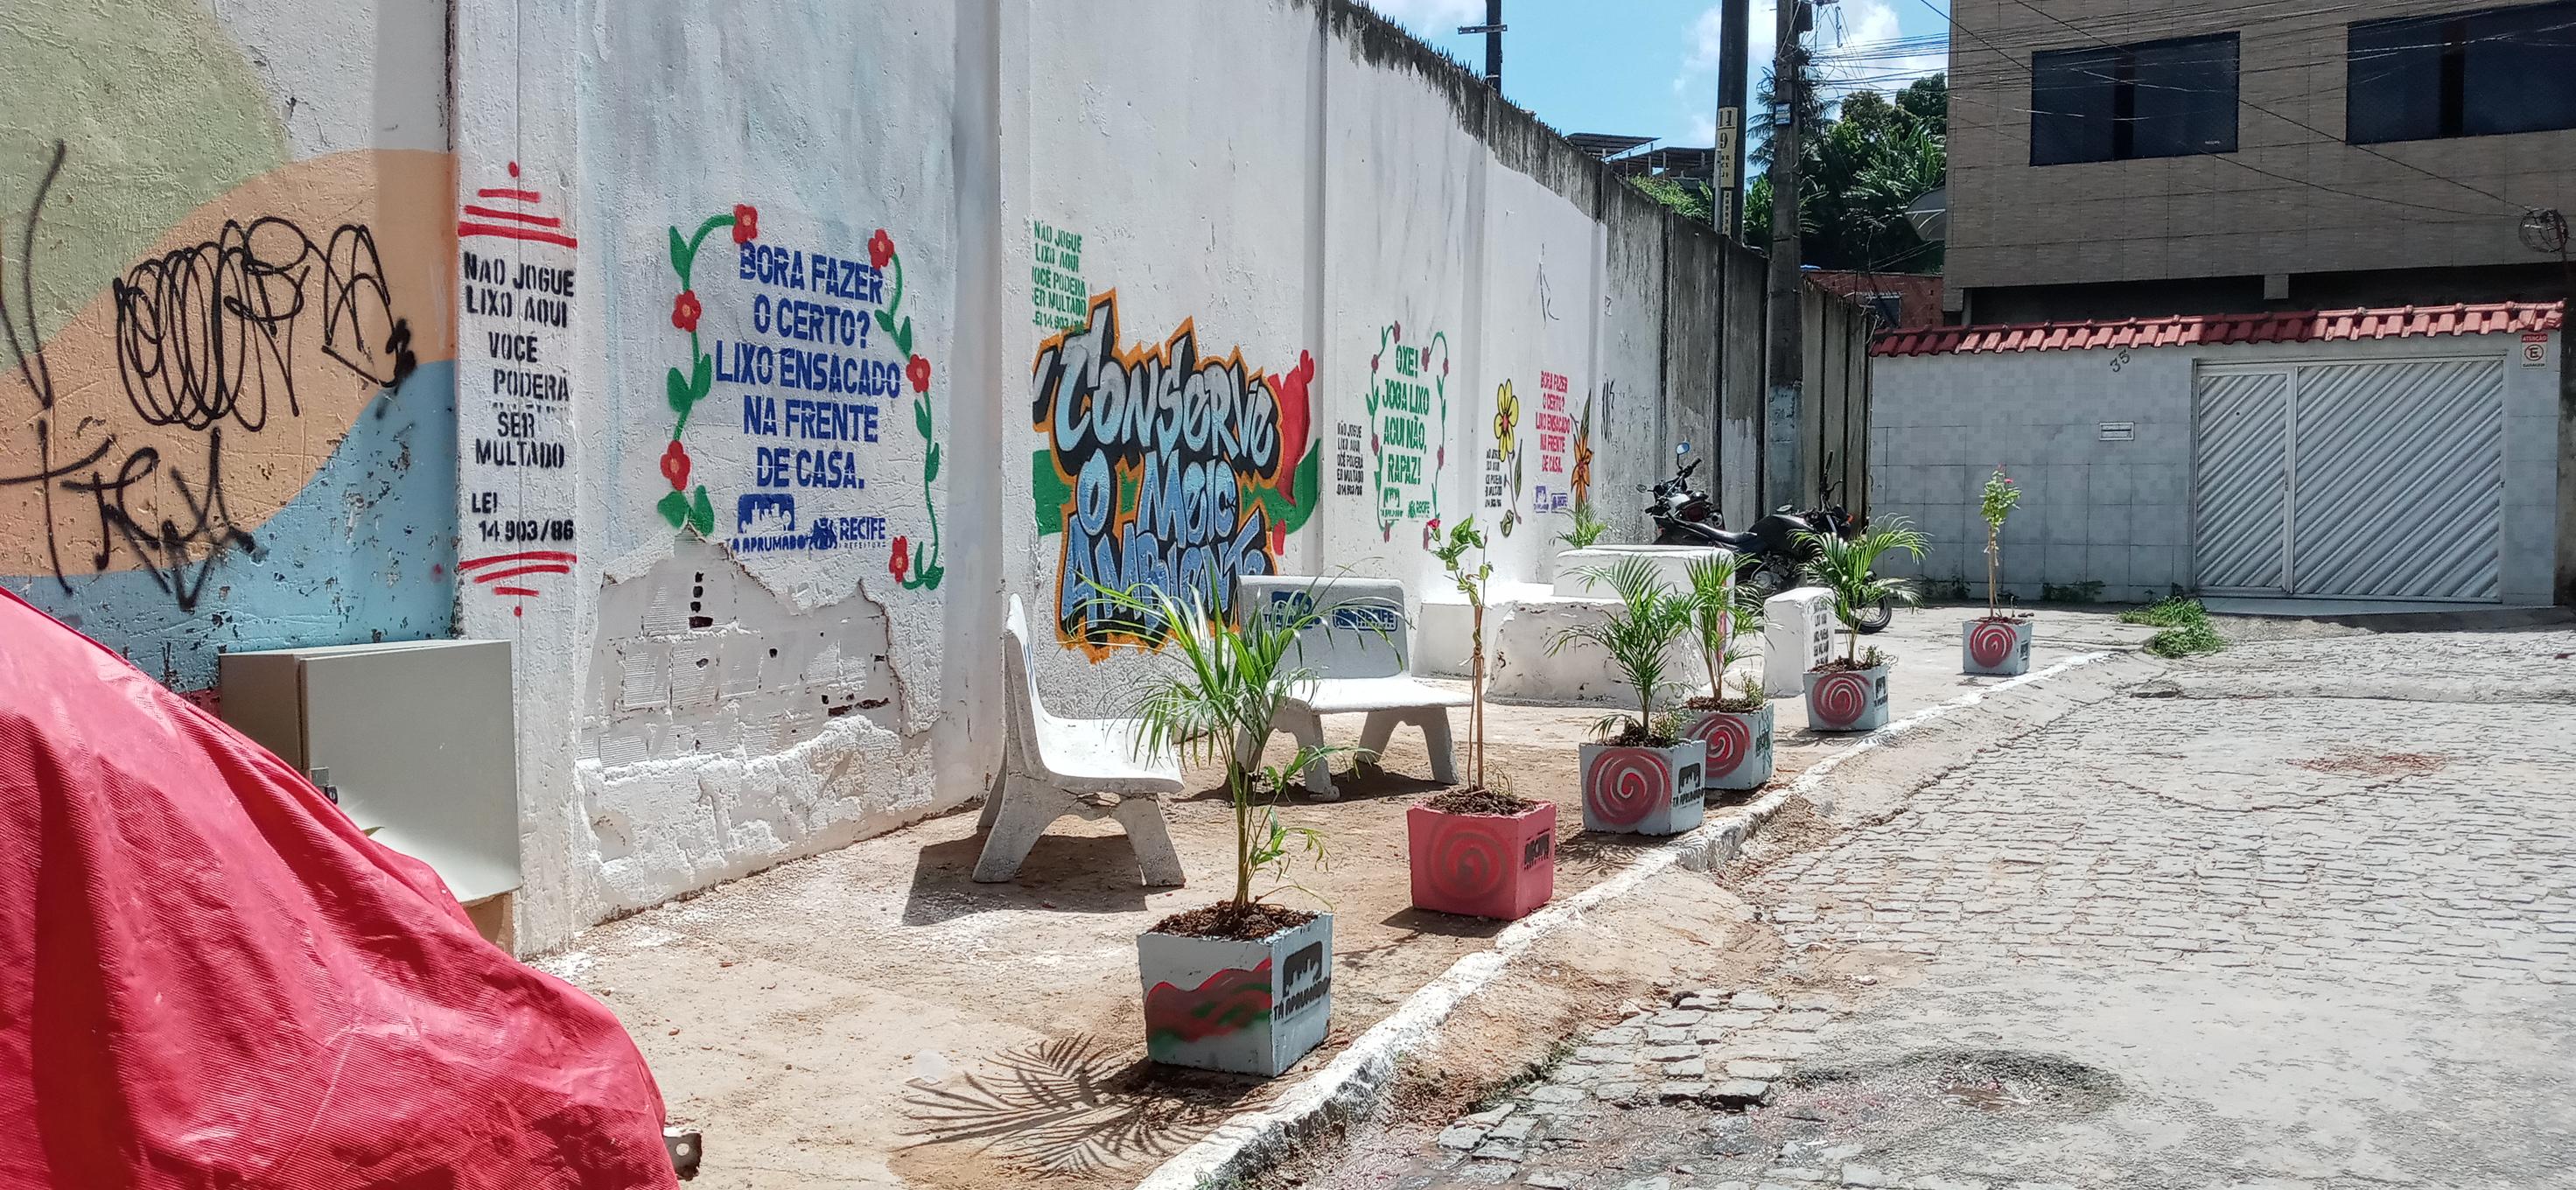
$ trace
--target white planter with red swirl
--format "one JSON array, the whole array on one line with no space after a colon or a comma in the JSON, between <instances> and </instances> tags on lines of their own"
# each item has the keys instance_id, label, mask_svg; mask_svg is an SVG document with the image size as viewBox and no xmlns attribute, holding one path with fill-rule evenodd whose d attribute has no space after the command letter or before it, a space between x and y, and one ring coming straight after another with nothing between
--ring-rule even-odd
<instances>
[{"instance_id":1,"label":"white planter with red swirl","mask_svg":"<svg viewBox=\"0 0 2576 1190\"><path fill-rule=\"evenodd\" d=\"M2029 671L2034 621L2025 617L1979 618L1966 621L1963 630L1963 672L1972 675L2018 676Z\"/></svg>"},{"instance_id":2,"label":"white planter with red swirl","mask_svg":"<svg viewBox=\"0 0 2576 1190\"><path fill-rule=\"evenodd\" d=\"M1870 669L1842 670L1811 670L1805 675L1807 708L1810 729L1819 732L1866 732L1885 725L1889 717L1888 677L1892 664Z\"/></svg>"},{"instance_id":3,"label":"white planter with red swirl","mask_svg":"<svg viewBox=\"0 0 2576 1190\"><path fill-rule=\"evenodd\" d=\"M1588 744L1580 746L1584 827L1591 832L1669 835L1682 833L1698 827L1705 813L1702 774L1706 761L1706 744L1695 738L1665 748Z\"/></svg>"},{"instance_id":4,"label":"white planter with red swirl","mask_svg":"<svg viewBox=\"0 0 2576 1190\"><path fill-rule=\"evenodd\" d=\"M1704 743L1706 754L1701 784L1704 790L1735 791L1757 789L1769 781L1774 771L1773 738L1775 711L1768 703L1753 712L1708 711L1684 712L1697 715L1687 723L1685 734Z\"/></svg>"}]
</instances>

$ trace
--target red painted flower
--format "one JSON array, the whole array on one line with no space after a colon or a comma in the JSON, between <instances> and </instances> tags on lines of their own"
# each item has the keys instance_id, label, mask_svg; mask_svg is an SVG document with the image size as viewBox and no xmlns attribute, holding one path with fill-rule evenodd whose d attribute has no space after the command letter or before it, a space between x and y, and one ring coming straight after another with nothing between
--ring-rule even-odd
<instances>
[{"instance_id":1,"label":"red painted flower","mask_svg":"<svg viewBox=\"0 0 2576 1190\"><path fill-rule=\"evenodd\" d=\"M1429 520L1426 527L1433 533L1436 534L1442 529L1442 522L1440 518L1434 517Z\"/></svg>"},{"instance_id":2,"label":"red painted flower","mask_svg":"<svg viewBox=\"0 0 2576 1190\"><path fill-rule=\"evenodd\" d=\"M896 536L892 542L889 568L892 575L899 581L905 580L909 567L909 555L908 538L904 536Z\"/></svg>"},{"instance_id":3,"label":"red painted flower","mask_svg":"<svg viewBox=\"0 0 2576 1190\"><path fill-rule=\"evenodd\" d=\"M675 328L692 333L696 331L703 307L692 291L684 291L676 297L670 320Z\"/></svg>"},{"instance_id":4,"label":"red painted flower","mask_svg":"<svg viewBox=\"0 0 2576 1190\"><path fill-rule=\"evenodd\" d=\"M684 490L693 464L681 442L675 439L669 443L660 461L660 470L675 490Z\"/></svg>"},{"instance_id":5,"label":"red painted flower","mask_svg":"<svg viewBox=\"0 0 2576 1190\"><path fill-rule=\"evenodd\" d=\"M1400 320L1391 324L1391 338L1400 342L1402 335Z\"/></svg>"},{"instance_id":6,"label":"red painted flower","mask_svg":"<svg viewBox=\"0 0 2576 1190\"><path fill-rule=\"evenodd\" d=\"M872 266L881 270L885 268L895 254L894 244L887 232L881 228L876 230L869 241L868 247Z\"/></svg>"},{"instance_id":7,"label":"red painted flower","mask_svg":"<svg viewBox=\"0 0 2576 1190\"><path fill-rule=\"evenodd\" d=\"M913 355L906 369L906 376L917 393L926 393L932 381L932 366L927 359L919 355Z\"/></svg>"},{"instance_id":8,"label":"red painted flower","mask_svg":"<svg viewBox=\"0 0 2576 1190\"><path fill-rule=\"evenodd\" d=\"M738 244L746 243L757 238L758 232L758 213L755 207L738 203L733 210L734 221L732 231L733 240Z\"/></svg>"},{"instance_id":9,"label":"red painted flower","mask_svg":"<svg viewBox=\"0 0 2576 1190\"><path fill-rule=\"evenodd\" d=\"M1272 387L1276 400L1280 434L1279 471L1282 492L1293 496L1293 474L1308 445L1311 408L1309 390L1317 369L1310 352L1301 351L1297 366L1274 380Z\"/></svg>"}]
</instances>

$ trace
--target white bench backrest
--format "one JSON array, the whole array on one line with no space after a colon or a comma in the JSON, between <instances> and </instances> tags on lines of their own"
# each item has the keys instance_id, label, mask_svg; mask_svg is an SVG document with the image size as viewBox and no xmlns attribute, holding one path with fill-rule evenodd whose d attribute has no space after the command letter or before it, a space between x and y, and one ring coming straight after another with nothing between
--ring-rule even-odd
<instances>
[{"instance_id":1,"label":"white bench backrest","mask_svg":"<svg viewBox=\"0 0 2576 1190\"><path fill-rule=\"evenodd\" d=\"M1311 598L1321 621L1300 634L1298 663L1312 670L1316 678L1373 678L1405 675L1409 669L1410 647L1402 584L1392 580L1343 577L1243 576L1237 579L1238 615L1270 614L1272 608L1299 609Z\"/></svg>"}]
</instances>

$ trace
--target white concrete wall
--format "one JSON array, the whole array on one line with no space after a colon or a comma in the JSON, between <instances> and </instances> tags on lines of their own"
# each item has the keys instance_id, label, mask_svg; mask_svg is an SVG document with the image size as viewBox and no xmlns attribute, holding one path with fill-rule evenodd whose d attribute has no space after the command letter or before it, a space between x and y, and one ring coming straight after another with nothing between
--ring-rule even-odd
<instances>
[{"instance_id":1,"label":"white concrete wall","mask_svg":"<svg viewBox=\"0 0 2576 1190\"><path fill-rule=\"evenodd\" d=\"M460 1L458 202L540 215L553 238L466 237L460 514L469 565L546 570L463 586L461 631L519 642L523 827L531 879L519 903L522 947L556 946L583 924L951 808L983 792L1003 731L996 636L1007 595L1028 601L1045 697L1061 712L1117 711L1148 652L1082 598L1090 578L1175 584L1236 572L1350 571L1402 579L1415 599L1447 587L1425 545L1430 522L1475 514L1494 539L1498 580L1545 582L1584 445L1593 451L1591 494L1635 532L1633 485L1667 463L1664 334L1714 338L1714 327L1665 325L1662 214L1601 190L1600 170L1448 64L1355 8L1284 0L1221 5L1159 0L1101 9L1010 0L940 6L693 0ZM771 371L789 346L865 363L856 392L827 394L863 432L822 438L788 401L818 396ZM509 292L524 263L572 276L565 324L518 333L475 286ZM1100 439L1122 378L1194 412L1173 437ZM735 208L755 210L754 266L785 252L786 275L744 278ZM1485 479L1504 384L1519 406L1489 508ZM930 433L915 423L911 355L929 361ZM900 253L903 298L869 251L880 228ZM786 335L774 316L789 301L808 320ZM710 373L700 396L687 321ZM673 233L691 270L684 307ZM914 337L899 351L880 311Z\"/></svg>"},{"instance_id":2,"label":"white concrete wall","mask_svg":"<svg viewBox=\"0 0 2576 1190\"><path fill-rule=\"evenodd\" d=\"M2556 519L2558 348L2554 334L2543 367L2522 367L2519 335L2486 335L2289 344L2245 344L2110 351L2036 351L1879 357L1872 415L1872 515L1910 515L1934 542L1919 572L1933 579L1964 581L1976 598L1985 594L1984 531L1977 506L1986 477L2001 465L2025 491L2002 536L2004 586L2019 598L2038 599L2044 587L2101 582L2104 601L2147 601L2194 587L2192 387L2196 365L2479 357L2503 360L2506 457L2502 600L2508 603L2549 603ZM2134 422L2133 440L2102 441L2101 422Z\"/></svg>"}]
</instances>

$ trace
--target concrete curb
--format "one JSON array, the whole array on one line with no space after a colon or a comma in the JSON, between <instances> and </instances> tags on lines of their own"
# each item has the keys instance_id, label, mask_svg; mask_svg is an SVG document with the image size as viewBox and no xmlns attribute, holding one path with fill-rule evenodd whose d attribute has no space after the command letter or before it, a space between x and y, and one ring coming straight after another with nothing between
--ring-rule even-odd
<instances>
[{"instance_id":1,"label":"concrete curb","mask_svg":"<svg viewBox=\"0 0 2576 1190\"><path fill-rule=\"evenodd\" d=\"M1421 1046L1461 1003L1496 980L1512 959L1544 937L1580 920L1584 912L1625 894L1674 866L1700 872L1737 854L1747 839L1791 798L1808 795L1842 764L1880 749L1920 725L1972 707L1994 695L2114 656L2113 652L2093 652L1962 695L1891 722L1815 763L1787 785L1771 791L1726 818L1664 844L1602 883L1547 906L1498 933L1490 948L1461 958L1352 1043L1321 1070L1296 1085L1270 1107L1234 1116L1200 1141L1165 1161L1138 1183L1137 1190L1192 1190L1252 1174L1287 1146L1365 1108L1385 1090L1403 1056Z\"/></svg>"}]
</instances>

